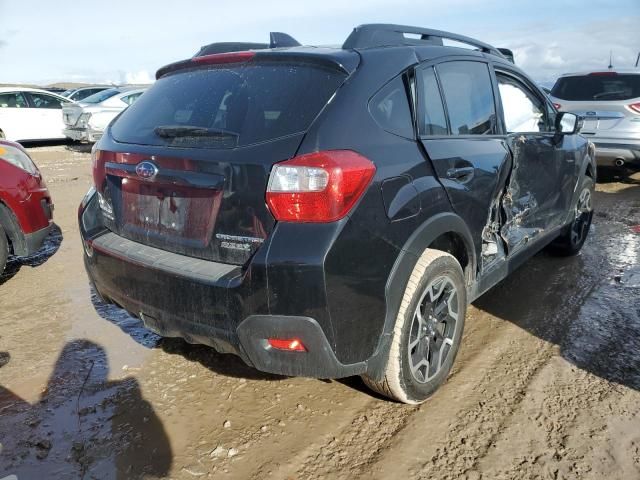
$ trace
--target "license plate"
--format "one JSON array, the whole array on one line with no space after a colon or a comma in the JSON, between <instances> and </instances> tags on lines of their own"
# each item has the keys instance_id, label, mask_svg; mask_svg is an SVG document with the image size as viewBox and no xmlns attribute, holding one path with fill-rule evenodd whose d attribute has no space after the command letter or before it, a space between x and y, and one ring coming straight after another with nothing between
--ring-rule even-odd
<instances>
[{"instance_id":1,"label":"license plate","mask_svg":"<svg viewBox=\"0 0 640 480\"><path fill-rule=\"evenodd\" d=\"M123 221L125 228L131 228L135 231L148 233L170 238L195 241L200 247L206 246L210 241L221 200L221 192L209 190L188 189L182 189L175 187L148 185L130 180L122 187L123 205Z\"/></svg>"}]
</instances>

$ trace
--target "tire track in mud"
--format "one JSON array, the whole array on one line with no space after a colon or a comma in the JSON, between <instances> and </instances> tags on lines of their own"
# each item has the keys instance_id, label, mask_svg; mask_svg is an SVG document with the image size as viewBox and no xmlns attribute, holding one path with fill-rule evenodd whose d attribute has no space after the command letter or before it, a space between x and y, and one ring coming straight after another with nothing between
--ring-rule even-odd
<instances>
[{"instance_id":1,"label":"tire track in mud","mask_svg":"<svg viewBox=\"0 0 640 480\"><path fill-rule=\"evenodd\" d=\"M322 478L354 478L367 466L394 436L399 430L403 429L418 407L393 403L386 400L373 400L357 412L352 421L336 433L325 435L318 441L297 452L293 458L288 458L287 463L275 473L274 478L295 478L296 480ZM251 478L256 480L264 477L265 468L261 468Z\"/></svg>"}]
</instances>

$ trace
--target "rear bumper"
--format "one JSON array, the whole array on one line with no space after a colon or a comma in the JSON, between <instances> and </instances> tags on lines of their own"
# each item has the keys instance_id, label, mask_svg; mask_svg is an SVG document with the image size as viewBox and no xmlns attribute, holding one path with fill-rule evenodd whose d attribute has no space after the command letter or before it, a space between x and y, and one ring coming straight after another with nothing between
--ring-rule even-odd
<instances>
[{"instance_id":1,"label":"rear bumper","mask_svg":"<svg viewBox=\"0 0 640 480\"><path fill-rule=\"evenodd\" d=\"M188 257L137 243L107 231L86 232L82 209L80 215L80 228L85 251L84 259L87 272L99 295L106 301L117 305L143 321L146 327L162 336L184 338L187 342L211 346L219 352L237 354L249 365L268 373L323 378L337 378L363 373L366 369L366 362L344 364L339 361L323 328L317 320L303 314L270 314L268 307L268 294L265 277L260 266L251 265L247 268ZM300 340L306 347L307 352L293 352L274 349L267 342L268 338L295 338Z\"/></svg>"},{"instance_id":2,"label":"rear bumper","mask_svg":"<svg viewBox=\"0 0 640 480\"><path fill-rule=\"evenodd\" d=\"M623 166L640 167L640 142L636 143L620 143L594 142L596 147L596 159L598 167L619 167Z\"/></svg>"},{"instance_id":3,"label":"rear bumper","mask_svg":"<svg viewBox=\"0 0 640 480\"><path fill-rule=\"evenodd\" d=\"M87 142L93 143L98 141L102 137L103 131L94 130L90 128L66 128L63 132L65 136L71 139L76 141Z\"/></svg>"}]
</instances>

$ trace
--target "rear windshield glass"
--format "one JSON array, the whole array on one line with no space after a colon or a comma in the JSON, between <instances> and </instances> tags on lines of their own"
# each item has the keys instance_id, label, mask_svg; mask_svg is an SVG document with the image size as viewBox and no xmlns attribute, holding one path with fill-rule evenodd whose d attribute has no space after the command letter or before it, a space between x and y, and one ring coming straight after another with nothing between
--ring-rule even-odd
<instances>
[{"instance_id":1,"label":"rear windshield glass","mask_svg":"<svg viewBox=\"0 0 640 480\"><path fill-rule=\"evenodd\" d=\"M341 71L313 64L263 62L255 64L194 69L166 76L157 81L145 94L116 120L112 127L112 135L117 142L166 146L217 148L232 148L261 142L304 131L344 80L346 75Z\"/></svg>"},{"instance_id":2,"label":"rear windshield glass","mask_svg":"<svg viewBox=\"0 0 640 480\"><path fill-rule=\"evenodd\" d=\"M606 72L600 75L590 75L563 77L558 79L551 92L552 96L561 99L573 101L624 100L640 97L640 75L628 74L607 74Z\"/></svg>"},{"instance_id":3,"label":"rear windshield glass","mask_svg":"<svg viewBox=\"0 0 640 480\"><path fill-rule=\"evenodd\" d=\"M100 103L114 96L119 93L120 93L120 89L107 89L86 97L81 101L84 103L88 103L95 104Z\"/></svg>"}]
</instances>

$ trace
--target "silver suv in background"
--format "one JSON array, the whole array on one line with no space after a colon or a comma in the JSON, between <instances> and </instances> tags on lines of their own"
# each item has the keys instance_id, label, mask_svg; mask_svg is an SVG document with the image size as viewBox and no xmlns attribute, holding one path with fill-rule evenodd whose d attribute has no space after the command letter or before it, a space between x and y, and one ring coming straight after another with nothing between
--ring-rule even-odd
<instances>
[{"instance_id":1,"label":"silver suv in background","mask_svg":"<svg viewBox=\"0 0 640 480\"><path fill-rule=\"evenodd\" d=\"M613 70L566 74L558 78L551 92L550 98L559 111L576 113L585 119L581 134L595 143L598 166L608 167L614 166L618 167L629 166L640 168L640 69L617 69Z\"/></svg>"}]
</instances>

